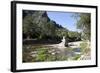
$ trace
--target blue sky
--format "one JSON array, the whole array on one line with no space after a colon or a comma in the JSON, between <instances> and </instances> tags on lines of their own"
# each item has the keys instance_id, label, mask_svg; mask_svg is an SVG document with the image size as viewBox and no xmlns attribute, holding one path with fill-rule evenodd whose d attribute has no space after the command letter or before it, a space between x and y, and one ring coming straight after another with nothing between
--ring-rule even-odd
<instances>
[{"instance_id":1,"label":"blue sky","mask_svg":"<svg viewBox=\"0 0 100 73\"><path fill-rule=\"evenodd\" d=\"M76 22L76 19L71 16L75 13L73 13L69 12L71 13L65 12L47 12L48 16L51 20L53 20L57 23L61 25L69 30L73 31L77 31L76 27L76 23L75 25Z\"/></svg>"}]
</instances>

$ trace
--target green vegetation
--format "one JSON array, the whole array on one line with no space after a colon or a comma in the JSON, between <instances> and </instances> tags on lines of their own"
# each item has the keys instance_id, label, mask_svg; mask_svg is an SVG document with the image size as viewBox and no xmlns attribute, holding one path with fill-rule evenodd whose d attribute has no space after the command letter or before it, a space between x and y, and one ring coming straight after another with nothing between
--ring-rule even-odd
<instances>
[{"instance_id":1,"label":"green vegetation","mask_svg":"<svg viewBox=\"0 0 100 73\"><path fill-rule=\"evenodd\" d=\"M75 32L70 31L69 33L68 31L68 38L70 42L73 41L77 41L81 40L81 33Z\"/></svg>"},{"instance_id":2,"label":"green vegetation","mask_svg":"<svg viewBox=\"0 0 100 73\"><path fill-rule=\"evenodd\" d=\"M30 46L26 45L28 46L24 45L23 52L23 62L37 62L50 61L61 61L66 60L69 58L67 56L61 55L60 56L60 51L58 50L55 49L57 48L52 48L41 46L36 47L38 46L33 47L31 44L31 46L29 45ZM36 53L31 53L31 52L35 52ZM27 46L29 47L31 48L27 48ZM29 52L29 50L30 50L30 51ZM33 57L33 55L34 55L34 56Z\"/></svg>"},{"instance_id":3,"label":"green vegetation","mask_svg":"<svg viewBox=\"0 0 100 73\"><path fill-rule=\"evenodd\" d=\"M87 43L85 42L81 43L80 44L81 51L84 51L87 47Z\"/></svg>"},{"instance_id":4,"label":"green vegetation","mask_svg":"<svg viewBox=\"0 0 100 73\"><path fill-rule=\"evenodd\" d=\"M77 55L72 59L74 60L78 60L81 56L82 55Z\"/></svg>"},{"instance_id":5,"label":"green vegetation","mask_svg":"<svg viewBox=\"0 0 100 73\"><path fill-rule=\"evenodd\" d=\"M48 17L46 12L44 11L26 11L28 10L25 11L24 9L23 14L24 12L23 19L23 38L26 39L28 38L29 39L33 38L31 39L38 39L36 40L41 39L51 39L55 38L56 40L60 38L61 36L60 37L58 33L60 33L60 31L64 31L63 30L67 32L68 31L61 26L62 25L56 24L56 22L49 19L49 17Z\"/></svg>"},{"instance_id":6,"label":"green vegetation","mask_svg":"<svg viewBox=\"0 0 100 73\"><path fill-rule=\"evenodd\" d=\"M84 42L80 44L80 47L82 51L82 54L89 54L90 52L90 46L85 40Z\"/></svg>"},{"instance_id":7,"label":"green vegetation","mask_svg":"<svg viewBox=\"0 0 100 73\"><path fill-rule=\"evenodd\" d=\"M35 11L27 10L23 10L23 55L22 54L23 58L23 62L36 62L53 61L59 61L70 60L68 59L73 60L78 60L81 56L83 54L86 53L90 52L90 46L86 43L88 42L84 42L80 44L81 45L77 47L81 49L82 54L78 54L76 56L74 53L75 48L73 48L69 47L74 45L73 44L69 45L68 46L68 42L72 42L81 41L81 39L84 40L90 40L91 32L90 34L91 26L91 19L90 21L91 15L88 13L78 13L76 14L77 20L77 21L76 25L78 29L81 29L80 33L76 31L70 31L66 28L63 27L59 24L58 24L54 21L49 18L46 12L47 11ZM55 41L55 43L61 42L61 41L63 37L64 35L66 40L65 45L66 47L65 52L70 53L70 57L67 53L67 55L61 53L61 52L62 51L57 48L51 47L47 47L43 45L33 45L33 44L37 44L38 43L33 43L34 41L37 42L37 41L41 44L39 41L46 41L47 45L50 42ZM28 44L24 44L24 43L26 40L26 39L30 42L31 40L32 44Z\"/></svg>"},{"instance_id":8,"label":"green vegetation","mask_svg":"<svg viewBox=\"0 0 100 73\"><path fill-rule=\"evenodd\" d=\"M32 58L29 53L30 53L31 49L30 51L31 47L30 45L28 46L23 46L23 51L22 49L23 53L23 62L31 62L32 60Z\"/></svg>"},{"instance_id":9,"label":"green vegetation","mask_svg":"<svg viewBox=\"0 0 100 73\"><path fill-rule=\"evenodd\" d=\"M82 38L86 40L90 40L91 34L91 14L89 13L76 13L75 16L77 19L77 28L82 30Z\"/></svg>"},{"instance_id":10,"label":"green vegetation","mask_svg":"<svg viewBox=\"0 0 100 73\"><path fill-rule=\"evenodd\" d=\"M47 59L48 53L47 55L48 52L46 48L39 48L37 52L37 56L36 60L39 61L45 61Z\"/></svg>"},{"instance_id":11,"label":"green vegetation","mask_svg":"<svg viewBox=\"0 0 100 73\"><path fill-rule=\"evenodd\" d=\"M62 37L65 36L66 36L66 40L69 41L74 41L81 40L81 34L77 32L70 31L67 29L58 24L54 21L49 19L49 18L46 12L44 11L33 11L29 10L31 11L23 10L23 39L32 39L41 40L39 39L46 40L61 41Z\"/></svg>"}]
</instances>

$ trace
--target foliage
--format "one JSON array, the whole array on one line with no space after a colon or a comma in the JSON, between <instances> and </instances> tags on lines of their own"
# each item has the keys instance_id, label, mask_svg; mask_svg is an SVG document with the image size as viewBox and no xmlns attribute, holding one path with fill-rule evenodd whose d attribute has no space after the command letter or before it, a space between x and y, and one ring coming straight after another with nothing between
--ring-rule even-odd
<instances>
[{"instance_id":1,"label":"foliage","mask_svg":"<svg viewBox=\"0 0 100 73\"><path fill-rule=\"evenodd\" d=\"M22 53L23 51L23 55L22 59L23 57L23 62L31 62L32 58L29 53L30 53L32 46L28 45L29 46L25 45L23 47Z\"/></svg>"},{"instance_id":2,"label":"foliage","mask_svg":"<svg viewBox=\"0 0 100 73\"><path fill-rule=\"evenodd\" d=\"M37 39L37 40L41 39L48 40L52 40L61 41L62 37L65 36L66 37L66 41L75 41L80 40L81 36L80 38L80 33L76 32L70 31L67 29L56 23L55 21L51 20L50 19L45 11L32 11L28 10L30 11L24 10L23 11L23 38L26 39L28 38L29 39L33 38L31 39Z\"/></svg>"},{"instance_id":3,"label":"foliage","mask_svg":"<svg viewBox=\"0 0 100 73\"><path fill-rule=\"evenodd\" d=\"M30 38L34 39L38 39L37 40L41 39L50 40L57 40L57 41L61 40L62 37L64 32L67 32L67 29L63 28L62 26L58 24L54 21L49 19L49 17L48 17L46 12L44 11L34 11L28 10L30 11L26 10L23 10L23 38L26 39L32 39Z\"/></svg>"},{"instance_id":4,"label":"foliage","mask_svg":"<svg viewBox=\"0 0 100 73\"><path fill-rule=\"evenodd\" d=\"M38 37L41 32L40 29L42 28L37 27L36 23L33 22L32 20L33 20L32 16L26 16L23 21L23 34L27 36L28 40L30 37L31 39L34 34L34 37ZM36 30L36 28L37 28L37 29Z\"/></svg>"},{"instance_id":5,"label":"foliage","mask_svg":"<svg viewBox=\"0 0 100 73\"><path fill-rule=\"evenodd\" d=\"M84 53L87 48L88 44L85 42L81 43L80 42L80 47L82 52Z\"/></svg>"},{"instance_id":6,"label":"foliage","mask_svg":"<svg viewBox=\"0 0 100 73\"><path fill-rule=\"evenodd\" d=\"M36 60L39 61L45 61L47 58L47 49L45 48L40 48L39 50L38 48L38 52L37 55L38 53Z\"/></svg>"},{"instance_id":7,"label":"foliage","mask_svg":"<svg viewBox=\"0 0 100 73\"><path fill-rule=\"evenodd\" d=\"M56 50L55 48L44 47L40 46L39 47L35 47L28 45L30 46L27 45L26 47L24 44L23 53L23 62L37 62L50 61L63 61L68 59L68 57L63 55L58 54ZM36 56L34 57L33 58L31 53L32 51L37 52ZM51 50L55 50L56 51L53 51ZM48 52L50 51L52 51L52 52ZM29 47L28 49L26 48Z\"/></svg>"},{"instance_id":8,"label":"foliage","mask_svg":"<svg viewBox=\"0 0 100 73\"><path fill-rule=\"evenodd\" d=\"M81 40L81 34L77 32L71 31L69 31L68 34L68 39L71 43L73 41L77 41Z\"/></svg>"},{"instance_id":9,"label":"foliage","mask_svg":"<svg viewBox=\"0 0 100 73\"><path fill-rule=\"evenodd\" d=\"M81 56L82 55L77 55L72 59L74 60L78 60Z\"/></svg>"},{"instance_id":10,"label":"foliage","mask_svg":"<svg viewBox=\"0 0 100 73\"><path fill-rule=\"evenodd\" d=\"M76 14L77 20L77 28L82 30L82 35L84 39L86 39L90 40L91 32L91 14L89 13L78 13L80 14Z\"/></svg>"}]
</instances>

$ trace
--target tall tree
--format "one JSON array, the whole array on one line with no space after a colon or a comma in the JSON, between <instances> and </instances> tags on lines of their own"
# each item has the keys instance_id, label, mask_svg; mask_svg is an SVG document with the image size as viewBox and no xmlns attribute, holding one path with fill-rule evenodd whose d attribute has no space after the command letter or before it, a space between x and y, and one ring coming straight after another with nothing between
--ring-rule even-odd
<instances>
[{"instance_id":1,"label":"tall tree","mask_svg":"<svg viewBox=\"0 0 100 73\"><path fill-rule=\"evenodd\" d=\"M90 40L91 32L91 14L89 13L78 13L80 14L76 14L77 20L77 28L82 30L82 34L84 37L84 39L86 39Z\"/></svg>"},{"instance_id":2,"label":"tall tree","mask_svg":"<svg viewBox=\"0 0 100 73\"><path fill-rule=\"evenodd\" d=\"M41 32L41 28L40 27L39 28L37 24L36 26L36 24L33 20L35 19L31 16L29 15L25 17L24 16L23 23L23 34L26 34L27 39L29 39L33 37L34 37L34 38L39 36Z\"/></svg>"}]
</instances>

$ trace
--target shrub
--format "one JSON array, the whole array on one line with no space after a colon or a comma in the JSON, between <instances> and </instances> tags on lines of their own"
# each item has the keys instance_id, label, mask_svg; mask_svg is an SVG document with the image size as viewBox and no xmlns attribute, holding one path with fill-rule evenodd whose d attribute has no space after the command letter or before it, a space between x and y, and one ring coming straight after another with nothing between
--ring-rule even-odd
<instances>
[{"instance_id":1,"label":"shrub","mask_svg":"<svg viewBox=\"0 0 100 73\"><path fill-rule=\"evenodd\" d=\"M82 55L77 55L72 59L74 60L78 60L81 56Z\"/></svg>"},{"instance_id":2,"label":"shrub","mask_svg":"<svg viewBox=\"0 0 100 73\"><path fill-rule=\"evenodd\" d=\"M88 44L85 42L81 43L80 42L80 47L82 52L84 53L87 48Z\"/></svg>"},{"instance_id":3,"label":"shrub","mask_svg":"<svg viewBox=\"0 0 100 73\"><path fill-rule=\"evenodd\" d=\"M37 55L38 53L36 60L39 61L45 61L47 58L47 49L45 48L39 48L37 52L38 52Z\"/></svg>"}]
</instances>

